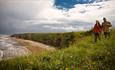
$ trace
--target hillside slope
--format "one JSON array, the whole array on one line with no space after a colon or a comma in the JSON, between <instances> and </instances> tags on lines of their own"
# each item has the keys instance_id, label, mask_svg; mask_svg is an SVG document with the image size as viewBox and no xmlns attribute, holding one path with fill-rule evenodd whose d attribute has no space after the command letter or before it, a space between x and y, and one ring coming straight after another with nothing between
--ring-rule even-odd
<instances>
[{"instance_id":1,"label":"hillside slope","mask_svg":"<svg viewBox=\"0 0 115 70\"><path fill-rule=\"evenodd\" d=\"M15 40L24 47L25 47L33 53L31 54L37 54L41 53L45 51L55 51L56 49L55 48L48 45L46 45L42 43L36 42L34 41L21 39L17 38L12 38Z\"/></svg>"},{"instance_id":2,"label":"hillside slope","mask_svg":"<svg viewBox=\"0 0 115 70\"><path fill-rule=\"evenodd\" d=\"M66 70L64 69L69 70L115 70L115 42L114 44L115 38L115 30L113 30L110 38L106 39L102 37L101 41L96 42L98 43L93 43L93 36L91 35L83 37L84 38L79 38L79 41L75 42L75 43L70 45L70 47L61 49L53 52L45 52L39 55L33 55L17 58L5 61L1 61L0 64L0 70Z\"/></svg>"}]
</instances>

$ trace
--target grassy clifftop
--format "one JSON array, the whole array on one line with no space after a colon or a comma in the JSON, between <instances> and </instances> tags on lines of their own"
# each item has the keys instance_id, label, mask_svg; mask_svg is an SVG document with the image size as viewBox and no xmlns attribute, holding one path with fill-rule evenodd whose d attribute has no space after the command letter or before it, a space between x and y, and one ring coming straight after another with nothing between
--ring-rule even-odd
<instances>
[{"instance_id":1,"label":"grassy clifftop","mask_svg":"<svg viewBox=\"0 0 115 70\"><path fill-rule=\"evenodd\" d=\"M93 37L90 35L86 36L82 38L79 38L79 42L75 43L70 45L70 47L62 49L52 52L45 52L39 55L31 55L23 57L21 57L0 62L0 70L66 70L64 69L69 70L115 70L115 42L114 44L115 38L115 30L113 30L110 38L106 39L105 39L102 37L101 41L98 41L98 42L94 44L92 41L93 41ZM81 33L80 35L82 35Z\"/></svg>"},{"instance_id":2,"label":"grassy clifftop","mask_svg":"<svg viewBox=\"0 0 115 70\"><path fill-rule=\"evenodd\" d=\"M61 33L31 33L19 34L15 34L11 36L14 37L25 39L30 40L31 40L43 43L49 45L59 48L68 47L74 43L78 40L85 36L87 36L92 33L89 31L87 32L75 32Z\"/></svg>"}]
</instances>

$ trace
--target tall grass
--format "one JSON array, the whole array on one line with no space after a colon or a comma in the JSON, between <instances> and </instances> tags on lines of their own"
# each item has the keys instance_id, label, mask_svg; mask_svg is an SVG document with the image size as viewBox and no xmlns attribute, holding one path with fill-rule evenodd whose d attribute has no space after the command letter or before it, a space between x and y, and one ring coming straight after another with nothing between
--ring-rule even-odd
<instances>
[{"instance_id":1,"label":"tall grass","mask_svg":"<svg viewBox=\"0 0 115 70\"><path fill-rule=\"evenodd\" d=\"M66 70L64 69L73 70L115 70L115 42L114 44L115 38L115 30L113 30L111 37L107 39L102 38L101 41L96 42L98 43L93 43L93 37L91 36L85 36L85 37L80 39L78 42L71 45L69 46L71 47L61 49L53 52L45 52L39 55L31 55L23 57L21 57L13 59L2 61L0 63L0 70Z\"/></svg>"}]
</instances>

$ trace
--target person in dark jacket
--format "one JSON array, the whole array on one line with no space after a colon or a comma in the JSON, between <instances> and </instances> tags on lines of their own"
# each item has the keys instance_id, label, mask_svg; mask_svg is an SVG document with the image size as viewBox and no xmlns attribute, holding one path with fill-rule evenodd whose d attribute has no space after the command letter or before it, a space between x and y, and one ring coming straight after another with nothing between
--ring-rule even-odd
<instances>
[{"instance_id":1,"label":"person in dark jacket","mask_svg":"<svg viewBox=\"0 0 115 70\"><path fill-rule=\"evenodd\" d=\"M101 40L99 39L101 39L100 36L102 29L102 28L99 21L97 20L96 19L96 24L94 25L93 32L95 37L94 38L94 42L97 42L97 39Z\"/></svg>"}]
</instances>

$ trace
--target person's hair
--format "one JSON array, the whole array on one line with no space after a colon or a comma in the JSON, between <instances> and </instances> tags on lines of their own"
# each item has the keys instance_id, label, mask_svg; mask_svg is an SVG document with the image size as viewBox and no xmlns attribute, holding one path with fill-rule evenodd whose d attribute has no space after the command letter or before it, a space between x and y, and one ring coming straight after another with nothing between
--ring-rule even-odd
<instances>
[{"instance_id":1,"label":"person's hair","mask_svg":"<svg viewBox=\"0 0 115 70\"><path fill-rule=\"evenodd\" d=\"M103 17L103 20L106 21L106 19L107 18Z\"/></svg>"},{"instance_id":2,"label":"person's hair","mask_svg":"<svg viewBox=\"0 0 115 70\"><path fill-rule=\"evenodd\" d=\"M96 25L97 23L99 27L101 27L100 23L97 19L96 21Z\"/></svg>"},{"instance_id":3,"label":"person's hair","mask_svg":"<svg viewBox=\"0 0 115 70\"><path fill-rule=\"evenodd\" d=\"M100 24L101 23L97 20L96 19L96 23Z\"/></svg>"}]
</instances>

